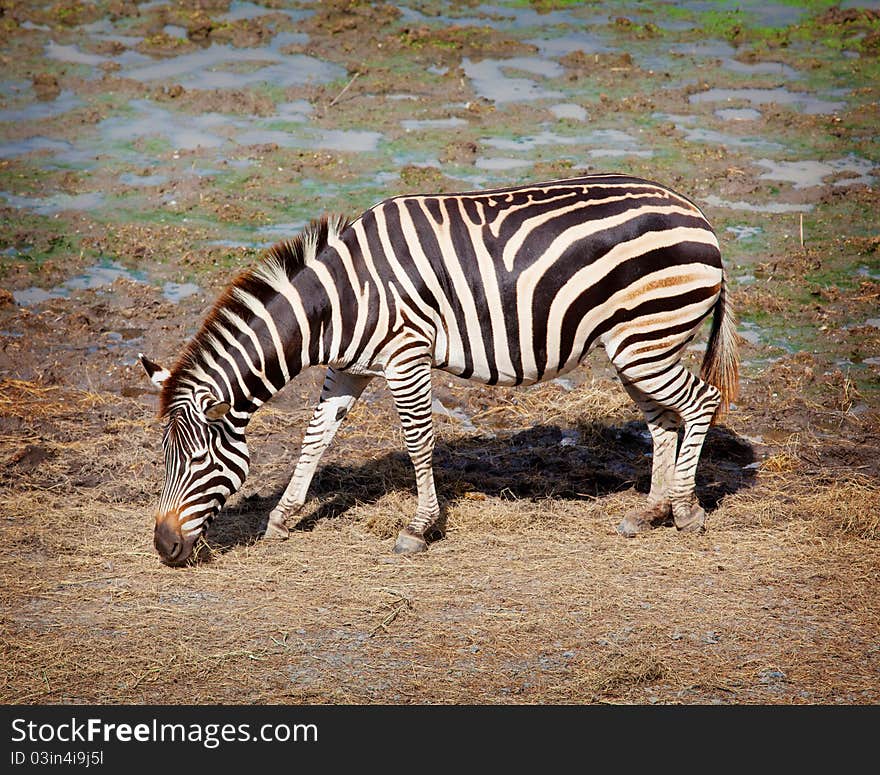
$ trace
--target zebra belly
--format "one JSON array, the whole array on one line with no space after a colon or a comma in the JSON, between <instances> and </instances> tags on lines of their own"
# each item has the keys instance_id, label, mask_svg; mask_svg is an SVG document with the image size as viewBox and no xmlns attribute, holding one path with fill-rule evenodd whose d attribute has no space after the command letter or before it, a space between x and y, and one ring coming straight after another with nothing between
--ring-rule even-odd
<instances>
[{"instance_id":1,"label":"zebra belly","mask_svg":"<svg viewBox=\"0 0 880 775\"><path fill-rule=\"evenodd\" d=\"M511 371L500 370L494 374L487 363L473 364L473 370L467 375L464 362L455 362L440 364L434 362L434 368L441 371L487 385L510 386L526 386L550 380L563 375L576 367L581 363L588 353L584 353L582 357L572 357L565 363L561 369L548 369L541 373L534 371L523 373L521 376Z\"/></svg>"}]
</instances>

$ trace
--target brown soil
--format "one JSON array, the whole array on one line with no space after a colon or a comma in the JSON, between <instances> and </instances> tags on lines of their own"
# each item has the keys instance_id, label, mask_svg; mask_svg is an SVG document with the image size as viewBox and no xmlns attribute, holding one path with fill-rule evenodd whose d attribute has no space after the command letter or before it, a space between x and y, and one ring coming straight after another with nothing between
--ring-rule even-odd
<instances>
[{"instance_id":1,"label":"brown soil","mask_svg":"<svg viewBox=\"0 0 880 775\"><path fill-rule=\"evenodd\" d=\"M244 491L217 520L195 566L176 571L161 566L151 547L151 511L163 476L154 398L138 370L120 366L114 350L93 350L96 339L144 337L166 361L199 318L201 299L176 308L142 285L119 281L112 297L51 302L37 315L9 306L0 309L3 328L24 334L5 342L1 356L21 377L0 384L4 560L2 687L7 702L273 702L450 702L877 703L880 656L876 647L878 614L880 427L876 412L854 413L844 384L828 384L828 402L818 407L798 398L799 381L814 378L803 358L781 361L744 386L744 396L727 423L711 432L699 477L699 497L711 508L708 534L693 538L664 526L630 541L615 534L615 523L644 497L649 477L649 446L640 420L600 359L572 376L582 384L571 390L552 384L525 390L484 388L438 374L436 392L447 407L464 407L477 430L464 432L455 419L438 417L437 482L445 505L444 536L419 558L393 556L392 539L413 508L412 477L384 385L371 389L350 417L316 478L307 512L287 543L260 542L267 515L289 476L321 374L309 371L255 417L249 434L254 468Z\"/></svg>"}]
</instances>

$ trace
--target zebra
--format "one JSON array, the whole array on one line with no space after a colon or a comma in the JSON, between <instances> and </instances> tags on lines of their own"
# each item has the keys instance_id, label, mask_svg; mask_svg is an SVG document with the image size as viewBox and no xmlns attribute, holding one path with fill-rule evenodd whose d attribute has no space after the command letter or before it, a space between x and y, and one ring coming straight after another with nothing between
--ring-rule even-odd
<instances>
[{"instance_id":1,"label":"zebra","mask_svg":"<svg viewBox=\"0 0 880 775\"><path fill-rule=\"evenodd\" d=\"M164 563L182 565L229 495L240 488L249 470L245 429L254 412L307 366L327 366L325 379L290 482L270 514L264 537L288 538L287 520L303 506L317 465L343 420L374 376L384 376L397 409L416 479L417 511L395 540L394 553L422 552L440 512L433 474L432 368L491 385L528 385L557 377L578 366L592 349L602 344L625 389L644 414L654 447L647 505L625 514L617 529L629 537L670 518L680 531L704 532L705 514L695 495L695 474L708 428L735 401L738 385L738 337L717 239L701 210L689 199L660 184L621 174L596 174L529 185L452 194L403 195L385 199L352 221L333 215L311 222L298 236L270 247L261 261L228 285L171 371L140 355L146 374L161 388L159 415L165 422L163 440L166 474L156 516L154 543ZM711 312L713 318L699 378L683 365L683 353Z\"/></svg>"}]
</instances>

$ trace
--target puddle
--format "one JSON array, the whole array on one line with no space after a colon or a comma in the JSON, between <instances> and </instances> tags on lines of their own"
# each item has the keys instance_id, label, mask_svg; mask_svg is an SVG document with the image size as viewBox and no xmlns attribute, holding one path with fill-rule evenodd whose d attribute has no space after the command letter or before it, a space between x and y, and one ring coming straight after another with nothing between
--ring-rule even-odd
<instances>
[{"instance_id":1,"label":"puddle","mask_svg":"<svg viewBox=\"0 0 880 775\"><path fill-rule=\"evenodd\" d=\"M768 347L774 347L782 350L788 353L794 352L794 348L789 342L773 338L766 331L750 321L739 321L737 328L737 333L747 342L755 346Z\"/></svg>"},{"instance_id":2,"label":"puddle","mask_svg":"<svg viewBox=\"0 0 880 775\"><path fill-rule=\"evenodd\" d=\"M728 59L733 57L736 53L736 49L730 44L726 42L717 40L713 41L708 41L678 44L673 45L668 49L672 52L686 56L722 59Z\"/></svg>"},{"instance_id":3,"label":"puddle","mask_svg":"<svg viewBox=\"0 0 880 775\"><path fill-rule=\"evenodd\" d=\"M0 197L9 205L16 208L29 210L40 215L52 215L64 211L72 211L93 210L98 208L104 203L104 195L101 191L74 195L60 193L47 197L27 197L0 191Z\"/></svg>"},{"instance_id":4,"label":"puddle","mask_svg":"<svg viewBox=\"0 0 880 775\"><path fill-rule=\"evenodd\" d=\"M23 155L34 152L42 151L61 152L73 150L73 146L68 142L40 136L35 136L21 140L0 144L0 158L10 158Z\"/></svg>"},{"instance_id":5,"label":"puddle","mask_svg":"<svg viewBox=\"0 0 880 775\"><path fill-rule=\"evenodd\" d=\"M142 284L149 283L146 271L129 269L114 261L104 260L50 290L36 287L13 291L13 297L19 306L32 306L51 299L69 298L72 291L109 289L117 280L123 279ZM200 287L192 283L178 283L168 282L163 285L163 296L170 301L176 302L200 291Z\"/></svg>"},{"instance_id":6,"label":"puddle","mask_svg":"<svg viewBox=\"0 0 880 775\"><path fill-rule=\"evenodd\" d=\"M300 232L306 225L306 221L296 221L298 222L277 223L260 227L255 230L255 233L261 236L265 236L275 240L286 239L292 238Z\"/></svg>"},{"instance_id":7,"label":"puddle","mask_svg":"<svg viewBox=\"0 0 880 775\"><path fill-rule=\"evenodd\" d=\"M733 59L726 58L722 60L722 67L733 72L748 75L777 75L792 80L800 79L802 76L799 72L790 66L783 63L768 61L764 62L746 63Z\"/></svg>"},{"instance_id":8,"label":"puddle","mask_svg":"<svg viewBox=\"0 0 880 775\"><path fill-rule=\"evenodd\" d=\"M843 173L852 173L849 176L833 181L833 186L845 186L861 184L870 185L874 183L875 177L869 173L875 169L874 162L851 155L847 157L826 161L775 161L768 159L759 159L754 163L769 170L758 177L765 179L792 183L795 189L800 189L823 185L826 177Z\"/></svg>"},{"instance_id":9,"label":"puddle","mask_svg":"<svg viewBox=\"0 0 880 775\"><path fill-rule=\"evenodd\" d=\"M32 85L30 81L22 80L4 80L0 82L0 97L10 98L8 97L17 98L27 94L32 94Z\"/></svg>"},{"instance_id":10,"label":"puddle","mask_svg":"<svg viewBox=\"0 0 880 775\"><path fill-rule=\"evenodd\" d=\"M395 155L392 159L394 165L400 168L407 166L442 169L445 167L436 156L426 157L410 152Z\"/></svg>"},{"instance_id":11,"label":"puddle","mask_svg":"<svg viewBox=\"0 0 880 775\"><path fill-rule=\"evenodd\" d=\"M508 170L532 166L533 162L521 159L505 157L478 157L474 165L479 169L494 171L499 171Z\"/></svg>"},{"instance_id":12,"label":"puddle","mask_svg":"<svg viewBox=\"0 0 880 775\"><path fill-rule=\"evenodd\" d=\"M70 90L63 90L55 100L48 102L34 102L21 108L0 110L0 121L6 122L38 120L49 118L67 113L83 104L81 100Z\"/></svg>"},{"instance_id":13,"label":"puddle","mask_svg":"<svg viewBox=\"0 0 880 775\"><path fill-rule=\"evenodd\" d=\"M601 148L599 149L592 149L588 151L588 156L592 158L616 158L628 156L633 156L643 158L649 158L653 156L653 151L647 150L634 150L607 148Z\"/></svg>"},{"instance_id":14,"label":"puddle","mask_svg":"<svg viewBox=\"0 0 880 775\"><path fill-rule=\"evenodd\" d=\"M483 4L471 10L480 15L474 16L427 15L415 9L404 6L397 6L402 13L401 20L408 23L417 23L421 25L444 26L467 26L486 27L506 31L512 28L518 29L555 27L561 25L572 25L583 26L585 21L564 10L554 10L539 12L525 5L512 7Z\"/></svg>"},{"instance_id":15,"label":"puddle","mask_svg":"<svg viewBox=\"0 0 880 775\"><path fill-rule=\"evenodd\" d=\"M276 113L272 120L289 121L296 123L307 121L309 116L314 110L313 106L308 100L302 99L282 103L276 106Z\"/></svg>"},{"instance_id":16,"label":"puddle","mask_svg":"<svg viewBox=\"0 0 880 775\"><path fill-rule=\"evenodd\" d=\"M462 67L466 76L471 80L473 90L480 96L495 103L533 101L541 99L555 99L563 96L561 92L545 89L532 79L505 74L510 70L521 71L545 78L556 78L564 75L564 68L556 62L535 57L516 57L508 59L485 59L475 62L466 57L462 61Z\"/></svg>"},{"instance_id":17,"label":"puddle","mask_svg":"<svg viewBox=\"0 0 880 775\"><path fill-rule=\"evenodd\" d=\"M236 136L235 141L241 145L277 144L281 148L304 148L330 150L345 152L367 152L376 151L383 137L382 133L365 130L317 130L311 129L299 135L294 135L287 131L263 129L251 129Z\"/></svg>"},{"instance_id":18,"label":"puddle","mask_svg":"<svg viewBox=\"0 0 880 775\"><path fill-rule=\"evenodd\" d=\"M762 116L761 112L753 108L727 108L717 110L713 113L724 121L746 121L757 120Z\"/></svg>"},{"instance_id":19,"label":"puddle","mask_svg":"<svg viewBox=\"0 0 880 775\"><path fill-rule=\"evenodd\" d=\"M187 31L185 28L170 24L163 27L163 32L170 37L174 38L183 39L187 39Z\"/></svg>"},{"instance_id":20,"label":"puddle","mask_svg":"<svg viewBox=\"0 0 880 775\"><path fill-rule=\"evenodd\" d=\"M45 47L45 55L47 58L66 63L94 66L98 66L108 61L112 58L102 55L92 54L81 51L75 44L65 45L56 43L50 40Z\"/></svg>"},{"instance_id":21,"label":"puddle","mask_svg":"<svg viewBox=\"0 0 880 775\"><path fill-rule=\"evenodd\" d=\"M752 148L768 151L779 151L784 150L784 146L779 143L760 137L739 136L726 134L718 131L697 126L698 116L670 114L656 112L651 115L654 119L673 123L677 131L681 132L688 142L707 143L724 147Z\"/></svg>"},{"instance_id":22,"label":"puddle","mask_svg":"<svg viewBox=\"0 0 880 775\"><path fill-rule=\"evenodd\" d=\"M266 245L266 243L259 243L247 241L228 239L216 239L202 243L208 246L227 247L225 248L237 249L241 248L248 249Z\"/></svg>"},{"instance_id":23,"label":"puddle","mask_svg":"<svg viewBox=\"0 0 880 775\"><path fill-rule=\"evenodd\" d=\"M407 132L423 129L444 128L452 128L467 125L467 121L463 119L455 117L441 119L406 119L401 121L401 124Z\"/></svg>"},{"instance_id":24,"label":"puddle","mask_svg":"<svg viewBox=\"0 0 880 775\"><path fill-rule=\"evenodd\" d=\"M287 15L293 21L303 20L314 13L312 9L304 10L269 8L242 0L232 0L228 11L216 17L220 20L226 22L253 19L264 15L281 13Z\"/></svg>"},{"instance_id":25,"label":"puddle","mask_svg":"<svg viewBox=\"0 0 880 775\"><path fill-rule=\"evenodd\" d=\"M737 136L724 133L715 130L697 127L692 127L677 124L676 128L683 133L686 140L690 142L701 143L706 143L722 147L731 147L778 151L784 150L784 146L777 142L768 140L762 137Z\"/></svg>"},{"instance_id":26,"label":"puddle","mask_svg":"<svg viewBox=\"0 0 880 775\"><path fill-rule=\"evenodd\" d=\"M565 10L538 11L525 5L511 7L487 4L483 4L477 7L477 11L487 16L476 23L483 25L503 29L510 27L519 28L537 27L542 28L553 26L566 25L582 26L586 21Z\"/></svg>"},{"instance_id":27,"label":"puddle","mask_svg":"<svg viewBox=\"0 0 880 775\"><path fill-rule=\"evenodd\" d=\"M113 62L123 68L119 75L143 82L159 80L176 82L188 89L239 89L258 83L267 83L280 87L285 87L328 82L345 76L345 69L333 63L302 54L284 54L280 49L291 44L302 45L308 42L308 36L302 33L282 32L275 35L268 45L258 48L237 48L228 44L213 44L201 50L167 58L157 59L140 53L130 48L116 55L94 54L84 51L75 44L61 44L51 40L45 46L45 56L56 61L95 68ZM273 10L248 2L232 2L227 12L218 16L216 20L226 23L272 13L282 13L294 22L313 14L312 10ZM114 41L128 47L135 47L143 38L120 35L110 21L103 19L92 24L80 26L79 30L99 40ZM165 25L163 32L173 38L185 38L187 34L183 26ZM148 7L142 4L141 11Z\"/></svg>"},{"instance_id":28,"label":"puddle","mask_svg":"<svg viewBox=\"0 0 880 775\"><path fill-rule=\"evenodd\" d=\"M750 239L758 236L763 233L763 229L759 226L739 225L735 225L726 227L726 231L732 233L738 241Z\"/></svg>"},{"instance_id":29,"label":"puddle","mask_svg":"<svg viewBox=\"0 0 880 775\"><path fill-rule=\"evenodd\" d=\"M812 115L833 113L845 107L845 102L823 100L805 93L792 92L783 87L769 89L751 88L733 89L713 88L690 95L688 100L693 104L712 102L728 102L741 100L755 104L770 104L785 105L793 108L800 112Z\"/></svg>"},{"instance_id":30,"label":"puddle","mask_svg":"<svg viewBox=\"0 0 880 775\"><path fill-rule=\"evenodd\" d=\"M733 14L743 13L743 19L752 19L758 26L778 28L790 26L799 22L811 11L805 4L791 4L783 2L766 2L762 0L685 0L676 4L679 8L697 13L710 12L725 12Z\"/></svg>"},{"instance_id":31,"label":"puddle","mask_svg":"<svg viewBox=\"0 0 880 775\"><path fill-rule=\"evenodd\" d=\"M89 268L82 274L78 275L51 289L44 289L34 287L22 290L13 291L13 295L17 303L22 306L29 306L56 298L66 298L70 296L71 291L80 290L97 289L111 286L116 280L123 278L142 283L147 282L146 272L128 269L113 261L104 261L94 266Z\"/></svg>"},{"instance_id":32,"label":"puddle","mask_svg":"<svg viewBox=\"0 0 880 775\"><path fill-rule=\"evenodd\" d=\"M159 80L176 82L188 89L240 89L258 83L268 83L280 88L328 82L345 77L346 71L341 66L302 54L284 55L274 49L280 44L274 39L272 45L258 49L236 48L227 44L214 44L202 50L132 68L121 75L143 82ZM292 34L284 37L285 43L304 42L303 37ZM247 62L254 63L254 68L246 72L240 72L241 64Z\"/></svg>"},{"instance_id":33,"label":"puddle","mask_svg":"<svg viewBox=\"0 0 880 775\"><path fill-rule=\"evenodd\" d=\"M578 121L587 121L589 118L588 112L582 106L572 103L561 103L550 106L550 111L559 119L568 119Z\"/></svg>"},{"instance_id":34,"label":"puddle","mask_svg":"<svg viewBox=\"0 0 880 775\"><path fill-rule=\"evenodd\" d=\"M252 129L256 125L253 120L217 113L194 115L172 112L143 98L129 101L130 114L108 117L95 125L100 137L83 136L76 147L69 142L41 136L0 144L0 160L35 152L49 152L53 154L51 166L81 165L91 169L102 153L112 152L114 159L146 167L151 165L151 157L119 146L120 142L128 145L133 139L154 137L166 140L174 150L194 150L200 148L218 148L237 139L235 133L243 133L243 144L274 142L285 147L294 147L360 151L375 150L382 135L378 133L341 130L308 130L306 136L298 138L290 132ZM260 122L283 121L293 123L305 123L313 109L308 100L301 99L279 104L275 115ZM153 181L145 179L140 181L131 176L122 181L129 185L156 185ZM251 162L245 160L228 160L231 166L245 166Z\"/></svg>"},{"instance_id":35,"label":"puddle","mask_svg":"<svg viewBox=\"0 0 880 775\"><path fill-rule=\"evenodd\" d=\"M97 67L105 63L115 63L121 66L137 65L152 61L150 57L133 50L127 50L115 56L108 56L88 53L83 51L75 44L59 44L49 40L44 50L47 58L66 63Z\"/></svg>"},{"instance_id":36,"label":"puddle","mask_svg":"<svg viewBox=\"0 0 880 775\"><path fill-rule=\"evenodd\" d=\"M680 55L698 58L711 58L719 60L722 68L742 75L774 75L793 80L801 78L802 74L790 66L780 62L769 61L749 62L742 62L734 58L737 53L737 49L729 43L722 41L707 41L698 43L677 44L670 47L670 51Z\"/></svg>"},{"instance_id":37,"label":"puddle","mask_svg":"<svg viewBox=\"0 0 880 775\"><path fill-rule=\"evenodd\" d=\"M109 19L104 18L94 22L79 26L78 30L86 33L91 37L101 40L105 40L117 42L129 47L133 47L139 44L144 38L137 36L121 35ZM145 6L141 5L139 10L143 10Z\"/></svg>"},{"instance_id":38,"label":"puddle","mask_svg":"<svg viewBox=\"0 0 880 775\"><path fill-rule=\"evenodd\" d=\"M710 206L745 211L761 213L772 213L777 214L797 212L808 212L812 211L814 206L811 204L793 204L773 202L762 204L756 204L743 201L732 201L724 200L717 196L709 194L703 197L703 201Z\"/></svg>"},{"instance_id":39,"label":"puddle","mask_svg":"<svg viewBox=\"0 0 880 775\"><path fill-rule=\"evenodd\" d=\"M631 156L648 157L654 155L651 150L640 149L638 140L628 133L613 129L601 129L582 135L570 136L562 135L546 130L534 135L511 138L482 138L481 143L497 150L506 151L530 151L539 147L556 145L575 146L586 146L585 153L591 157L606 157Z\"/></svg>"},{"instance_id":40,"label":"puddle","mask_svg":"<svg viewBox=\"0 0 880 775\"><path fill-rule=\"evenodd\" d=\"M482 143L497 150L516 151L528 151L539 147L551 145L568 145L585 144L585 140L581 138L561 135L548 131L544 131L534 135L529 135L513 138L501 138L497 137L483 138Z\"/></svg>"},{"instance_id":41,"label":"puddle","mask_svg":"<svg viewBox=\"0 0 880 775\"><path fill-rule=\"evenodd\" d=\"M165 137L174 149L193 150L200 147L215 148L227 143L227 138L212 131L246 126L245 122L217 113L211 113L195 116L173 113L157 106L147 100L139 99L130 101L129 106L137 111L135 116L121 116L105 119L98 124L105 145L109 141L128 141L140 137Z\"/></svg>"},{"instance_id":42,"label":"puddle","mask_svg":"<svg viewBox=\"0 0 880 775\"><path fill-rule=\"evenodd\" d=\"M166 282L163 286L163 296L169 301L176 303L187 297L195 294L201 291L200 287L193 283L184 283Z\"/></svg>"},{"instance_id":43,"label":"puddle","mask_svg":"<svg viewBox=\"0 0 880 775\"><path fill-rule=\"evenodd\" d=\"M122 173L118 179L121 184L136 187L145 187L161 185L168 181L167 176L159 174L151 175L137 175L133 173Z\"/></svg>"},{"instance_id":44,"label":"puddle","mask_svg":"<svg viewBox=\"0 0 880 775\"><path fill-rule=\"evenodd\" d=\"M866 265L862 265L857 268L857 272L858 276L876 280L880 280L880 271L875 271Z\"/></svg>"},{"instance_id":45,"label":"puddle","mask_svg":"<svg viewBox=\"0 0 880 775\"><path fill-rule=\"evenodd\" d=\"M558 58L576 51L582 51L586 54L609 53L620 50L606 44L600 36L583 31L553 37L531 38L524 42L536 46L543 57Z\"/></svg>"}]
</instances>

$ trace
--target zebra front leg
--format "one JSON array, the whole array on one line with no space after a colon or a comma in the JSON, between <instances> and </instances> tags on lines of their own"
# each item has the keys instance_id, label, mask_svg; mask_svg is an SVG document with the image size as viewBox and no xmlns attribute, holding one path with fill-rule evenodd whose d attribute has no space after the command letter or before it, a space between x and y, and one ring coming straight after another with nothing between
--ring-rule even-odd
<instances>
[{"instance_id":1,"label":"zebra front leg","mask_svg":"<svg viewBox=\"0 0 880 775\"><path fill-rule=\"evenodd\" d=\"M308 490L319 462L324 452L333 439L341 423L363 391L372 377L358 376L330 368L327 372L319 401L305 434L300 457L292 477L277 505L270 513L264 537L286 539L289 533L286 523L287 517L293 515L304 505Z\"/></svg>"},{"instance_id":2,"label":"zebra front leg","mask_svg":"<svg viewBox=\"0 0 880 775\"><path fill-rule=\"evenodd\" d=\"M386 379L394 400L403 429L407 449L415 469L418 500L417 512L406 528L400 532L394 547L394 553L405 554L421 552L427 549L426 534L439 517L439 508L433 476L432 461L434 438L432 411L431 367L429 358L425 357L407 361L398 366L386 369Z\"/></svg>"}]
</instances>

